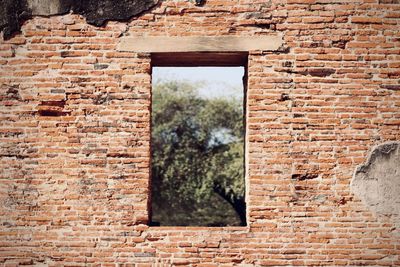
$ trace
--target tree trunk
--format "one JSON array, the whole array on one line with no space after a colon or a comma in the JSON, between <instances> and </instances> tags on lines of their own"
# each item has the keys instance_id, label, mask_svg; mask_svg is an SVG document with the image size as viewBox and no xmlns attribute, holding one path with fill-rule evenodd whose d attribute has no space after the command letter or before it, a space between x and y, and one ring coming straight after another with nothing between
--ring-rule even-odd
<instances>
[{"instance_id":1,"label":"tree trunk","mask_svg":"<svg viewBox=\"0 0 400 267\"><path fill-rule=\"evenodd\" d=\"M237 213L239 217L241 222L241 226L245 226L247 225L246 214L246 204L244 200L245 199L235 199L234 201L234 205L232 205L235 210Z\"/></svg>"},{"instance_id":2,"label":"tree trunk","mask_svg":"<svg viewBox=\"0 0 400 267\"><path fill-rule=\"evenodd\" d=\"M215 184L213 189L215 190L213 191L219 195L231 205L236 212L241 222L241 226L245 226L247 225L246 216L246 204L243 197L239 197L235 196L233 192L227 192L221 185L217 184Z\"/></svg>"}]
</instances>

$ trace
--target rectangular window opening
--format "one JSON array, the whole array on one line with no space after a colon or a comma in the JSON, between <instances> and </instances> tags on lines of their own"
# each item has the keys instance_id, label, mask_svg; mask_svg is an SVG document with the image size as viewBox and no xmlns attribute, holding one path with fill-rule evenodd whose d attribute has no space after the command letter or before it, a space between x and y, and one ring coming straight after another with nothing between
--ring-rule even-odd
<instances>
[{"instance_id":1,"label":"rectangular window opening","mask_svg":"<svg viewBox=\"0 0 400 267\"><path fill-rule=\"evenodd\" d=\"M247 54L185 53L176 54L166 53L152 54L151 162L150 226L246 226L245 177L245 97L247 78Z\"/></svg>"}]
</instances>

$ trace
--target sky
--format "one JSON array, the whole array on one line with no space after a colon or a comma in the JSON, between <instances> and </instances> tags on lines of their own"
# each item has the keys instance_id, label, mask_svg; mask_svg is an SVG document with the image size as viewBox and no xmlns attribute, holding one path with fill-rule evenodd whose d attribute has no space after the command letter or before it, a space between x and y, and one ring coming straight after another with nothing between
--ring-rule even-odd
<instances>
[{"instance_id":1,"label":"sky","mask_svg":"<svg viewBox=\"0 0 400 267\"><path fill-rule=\"evenodd\" d=\"M220 97L234 97L239 99L243 99L243 83L242 79L244 75L244 67L154 67L152 75L154 84L164 81L176 80L190 82L199 84L199 94L203 97L209 98Z\"/></svg>"}]
</instances>

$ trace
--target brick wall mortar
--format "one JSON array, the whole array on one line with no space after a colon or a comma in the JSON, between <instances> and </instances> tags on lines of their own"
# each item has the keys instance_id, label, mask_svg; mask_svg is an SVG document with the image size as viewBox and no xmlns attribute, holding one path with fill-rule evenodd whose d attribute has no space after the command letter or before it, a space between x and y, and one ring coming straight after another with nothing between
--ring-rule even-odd
<instances>
[{"instance_id":1,"label":"brick wall mortar","mask_svg":"<svg viewBox=\"0 0 400 267\"><path fill-rule=\"evenodd\" d=\"M70 14L48 18L36 17L24 23L21 33L8 40L0 42L0 154L0 264L6 266L26 265L73 266L132 264L139 266L190 266L276 266L280 265L317 266L400 266L400 237L393 218L373 214L350 190L350 182L355 168L366 160L370 148L383 142L400 140L400 31L400 5L394 1L322 1L310 0L264 1L237 0L233 1L209 0L202 8L185 1L165 1L154 9L128 22L109 22L103 29L88 25L80 16ZM248 228L198 228L146 227L148 215L151 76L150 55L115 51L121 36L204 36L227 35L244 36L262 35L276 32L284 33L284 45L278 52L250 52L247 96L248 124Z\"/></svg>"}]
</instances>

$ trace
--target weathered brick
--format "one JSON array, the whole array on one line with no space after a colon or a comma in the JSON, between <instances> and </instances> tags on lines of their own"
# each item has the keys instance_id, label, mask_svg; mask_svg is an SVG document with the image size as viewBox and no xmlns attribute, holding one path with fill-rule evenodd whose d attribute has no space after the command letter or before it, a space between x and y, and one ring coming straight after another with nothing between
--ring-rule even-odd
<instances>
[{"instance_id":1,"label":"weathered brick","mask_svg":"<svg viewBox=\"0 0 400 267\"><path fill-rule=\"evenodd\" d=\"M233 266L400 266L399 256L398 219L373 213L350 190L351 178L358 165L364 163L371 147L382 142L400 140L399 34L400 24L399 2L395 0L345 2L330 0L287 0L284 5L276 1L231 1L209 0L202 6L194 6L193 1L166 1L129 21L110 21L103 27L89 26L81 16L70 13L58 16L34 17L23 24L21 31L8 40L0 40L0 264L7 266L31 265L72 266L100 265L105 266ZM283 37L283 46L277 51L249 51L246 112L246 152L248 227L155 227L146 225L150 214L149 206L151 70L151 55L147 53L120 52L117 48L122 36L208 36L229 35L242 37L280 33Z\"/></svg>"}]
</instances>

